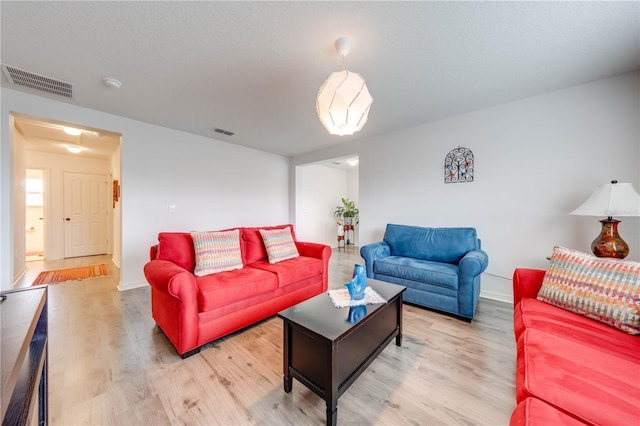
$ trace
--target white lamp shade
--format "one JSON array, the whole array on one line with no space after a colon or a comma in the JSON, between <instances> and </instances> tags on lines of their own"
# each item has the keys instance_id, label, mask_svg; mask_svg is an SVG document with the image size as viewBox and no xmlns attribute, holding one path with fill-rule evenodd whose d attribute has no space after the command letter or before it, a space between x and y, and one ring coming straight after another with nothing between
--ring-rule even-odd
<instances>
[{"instance_id":1,"label":"white lamp shade","mask_svg":"<svg viewBox=\"0 0 640 426\"><path fill-rule=\"evenodd\" d=\"M360 130L366 124L373 99L370 94L364 80L359 74L344 70L339 72L333 72L320 88L318 93L316 106L318 117L329 133L333 135L350 135Z\"/></svg>"},{"instance_id":2,"label":"white lamp shade","mask_svg":"<svg viewBox=\"0 0 640 426\"><path fill-rule=\"evenodd\" d=\"M619 216L640 216L640 196L630 183L614 183L608 184L600 185L586 201L571 213L572 215L593 216L604 216L608 217Z\"/></svg>"}]
</instances>

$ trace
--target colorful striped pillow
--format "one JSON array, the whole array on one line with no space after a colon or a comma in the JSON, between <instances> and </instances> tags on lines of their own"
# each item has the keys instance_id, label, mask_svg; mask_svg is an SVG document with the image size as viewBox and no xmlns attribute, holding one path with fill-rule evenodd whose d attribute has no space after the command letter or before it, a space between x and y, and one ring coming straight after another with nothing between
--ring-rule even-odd
<instances>
[{"instance_id":1,"label":"colorful striped pillow","mask_svg":"<svg viewBox=\"0 0 640 426\"><path fill-rule=\"evenodd\" d=\"M238 228L230 231L206 232L196 232L194 231L190 233L193 240L196 264L195 266L194 275L201 276L243 268L240 244L240 232Z\"/></svg>"},{"instance_id":2,"label":"colorful striped pillow","mask_svg":"<svg viewBox=\"0 0 640 426\"><path fill-rule=\"evenodd\" d=\"M555 245L551 258L550 265L545 274L537 299L613 326L633 335L640 334L640 263L615 259L597 257Z\"/></svg>"},{"instance_id":3,"label":"colorful striped pillow","mask_svg":"<svg viewBox=\"0 0 640 426\"><path fill-rule=\"evenodd\" d=\"M273 264L285 260L298 257L299 253L294 241L289 227L272 230L259 229L261 235L267 252L269 263Z\"/></svg>"}]
</instances>

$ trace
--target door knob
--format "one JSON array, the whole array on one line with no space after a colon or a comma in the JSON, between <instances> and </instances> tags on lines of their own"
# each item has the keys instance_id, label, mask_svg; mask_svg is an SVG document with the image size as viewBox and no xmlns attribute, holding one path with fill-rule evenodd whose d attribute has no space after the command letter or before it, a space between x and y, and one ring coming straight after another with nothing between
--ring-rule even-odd
<instances>
[{"instance_id":1,"label":"door knob","mask_svg":"<svg viewBox=\"0 0 640 426\"><path fill-rule=\"evenodd\" d=\"M64 219L67 221L69 221L72 220L68 217Z\"/></svg>"}]
</instances>

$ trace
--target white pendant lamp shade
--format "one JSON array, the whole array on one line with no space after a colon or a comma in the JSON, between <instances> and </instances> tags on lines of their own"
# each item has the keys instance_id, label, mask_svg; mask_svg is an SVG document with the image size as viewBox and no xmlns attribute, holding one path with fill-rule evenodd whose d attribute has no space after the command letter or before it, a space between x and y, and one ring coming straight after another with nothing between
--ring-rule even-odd
<instances>
[{"instance_id":1,"label":"white pendant lamp shade","mask_svg":"<svg viewBox=\"0 0 640 426\"><path fill-rule=\"evenodd\" d=\"M369 110L373 100L363 79L359 74L345 70L332 73L319 90L316 107L318 116L325 128L333 135L350 135L362 129L367 122Z\"/></svg>"},{"instance_id":2,"label":"white pendant lamp shade","mask_svg":"<svg viewBox=\"0 0 640 426\"><path fill-rule=\"evenodd\" d=\"M369 112L373 99L369 92L364 80L360 74L345 70L332 73L319 89L316 105L317 114L320 120L329 133L333 135L350 135L362 129L367 121ZM336 48L343 57L347 54L350 47L350 40L344 37L336 41Z\"/></svg>"}]
</instances>

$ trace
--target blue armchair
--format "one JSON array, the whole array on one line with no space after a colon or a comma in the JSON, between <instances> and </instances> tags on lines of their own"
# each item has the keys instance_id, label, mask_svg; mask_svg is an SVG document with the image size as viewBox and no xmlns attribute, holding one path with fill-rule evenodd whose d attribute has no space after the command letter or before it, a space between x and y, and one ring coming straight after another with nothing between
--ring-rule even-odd
<instances>
[{"instance_id":1,"label":"blue armchair","mask_svg":"<svg viewBox=\"0 0 640 426\"><path fill-rule=\"evenodd\" d=\"M360 252L366 263L367 277L402 285L408 287L403 295L403 300L417 305L448 313L469 322L473 319L480 292L480 276L488 265L488 255L482 249L475 228L430 228L392 224L388 224L382 241L361 247Z\"/></svg>"}]
</instances>

